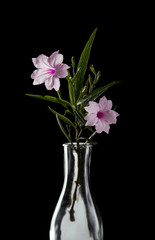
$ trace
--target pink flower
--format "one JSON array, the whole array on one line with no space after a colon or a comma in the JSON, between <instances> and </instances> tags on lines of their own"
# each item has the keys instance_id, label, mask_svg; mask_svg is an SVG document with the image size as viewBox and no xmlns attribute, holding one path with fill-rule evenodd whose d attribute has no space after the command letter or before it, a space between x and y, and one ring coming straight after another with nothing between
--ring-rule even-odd
<instances>
[{"instance_id":1,"label":"pink flower","mask_svg":"<svg viewBox=\"0 0 155 240\"><path fill-rule=\"evenodd\" d=\"M87 119L86 126L95 126L96 130L97 133L101 133L103 131L109 134L110 124L116 124L117 119L116 119L119 114L113 110L111 110L112 106L112 102L111 100L107 100L105 96L103 96L99 101L99 103L92 101L89 102L89 106L85 107L85 109L88 113L85 118L86 121Z\"/></svg>"},{"instance_id":2,"label":"pink flower","mask_svg":"<svg viewBox=\"0 0 155 240\"><path fill-rule=\"evenodd\" d=\"M36 58L32 58L33 63L34 65L37 69L32 73L31 78L34 79L33 84L34 85L38 85L44 83L47 89L50 90L54 88L57 92L58 91L60 86L60 82L59 78L65 78L68 74L67 69L70 68L67 64L63 64L63 55L58 53L60 52L59 51L55 51L50 57L48 57L43 54L40 55Z\"/></svg>"}]
</instances>

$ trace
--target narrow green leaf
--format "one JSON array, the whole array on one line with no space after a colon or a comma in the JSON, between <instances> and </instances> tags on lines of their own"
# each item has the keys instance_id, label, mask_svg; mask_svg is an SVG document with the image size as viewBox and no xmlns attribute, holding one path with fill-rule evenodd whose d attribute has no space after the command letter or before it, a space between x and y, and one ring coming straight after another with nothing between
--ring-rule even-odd
<instances>
[{"instance_id":1,"label":"narrow green leaf","mask_svg":"<svg viewBox=\"0 0 155 240\"><path fill-rule=\"evenodd\" d=\"M78 101L77 105L81 104L81 103L85 102L87 103L88 101L92 101L94 100L104 93L106 90L112 86L113 86L119 83L121 81L114 81L102 87L95 89L94 91L87 95L88 96Z\"/></svg>"},{"instance_id":2,"label":"narrow green leaf","mask_svg":"<svg viewBox=\"0 0 155 240\"><path fill-rule=\"evenodd\" d=\"M62 125L60 120L58 114L56 114L56 118L59 126L62 132L67 139L71 144L73 149L76 151L77 151L76 148L75 148L73 143L71 139L67 134L63 126Z\"/></svg>"},{"instance_id":3,"label":"narrow green leaf","mask_svg":"<svg viewBox=\"0 0 155 240\"><path fill-rule=\"evenodd\" d=\"M37 95L29 94L25 94L28 96L39 99L51 102L57 103L63 105L65 107L72 105L68 102L68 101L54 97L46 95L46 96Z\"/></svg>"},{"instance_id":4,"label":"narrow green leaf","mask_svg":"<svg viewBox=\"0 0 155 240\"><path fill-rule=\"evenodd\" d=\"M73 83L71 79L68 79L68 86L69 96L71 104L75 103L74 102L74 98L73 94L74 90L73 87Z\"/></svg>"},{"instance_id":5,"label":"narrow green leaf","mask_svg":"<svg viewBox=\"0 0 155 240\"><path fill-rule=\"evenodd\" d=\"M59 126L61 130L69 142L71 142L71 140L67 134L63 126L62 125L58 116L58 114L56 114L56 118Z\"/></svg>"},{"instance_id":6,"label":"narrow green leaf","mask_svg":"<svg viewBox=\"0 0 155 240\"><path fill-rule=\"evenodd\" d=\"M76 84L75 84L77 80L78 78L79 80L80 73L80 69L79 67L74 75L73 79L71 76L71 74L68 78L67 76L68 84L69 95L71 103L71 104L75 104L76 94Z\"/></svg>"},{"instance_id":7,"label":"narrow green leaf","mask_svg":"<svg viewBox=\"0 0 155 240\"><path fill-rule=\"evenodd\" d=\"M101 71L98 71L95 77L94 81L94 85L98 82L101 76Z\"/></svg>"},{"instance_id":8,"label":"narrow green leaf","mask_svg":"<svg viewBox=\"0 0 155 240\"><path fill-rule=\"evenodd\" d=\"M85 121L84 117L80 111L76 110L74 112L78 119L82 125L85 125L86 121Z\"/></svg>"},{"instance_id":9,"label":"narrow green leaf","mask_svg":"<svg viewBox=\"0 0 155 240\"><path fill-rule=\"evenodd\" d=\"M77 128L75 126L68 118L61 114L57 112L48 106L48 107L52 113L56 115L57 114L59 118L65 122L66 123L70 125L75 128Z\"/></svg>"},{"instance_id":10,"label":"narrow green leaf","mask_svg":"<svg viewBox=\"0 0 155 240\"><path fill-rule=\"evenodd\" d=\"M84 50L83 50L78 63L77 69L80 68L81 70L80 75L76 80L76 95L77 99L78 99L80 92L80 91L83 86L84 78L87 67L90 54L92 45L96 34L97 28L96 28L91 35L84 48Z\"/></svg>"},{"instance_id":11,"label":"narrow green leaf","mask_svg":"<svg viewBox=\"0 0 155 240\"><path fill-rule=\"evenodd\" d=\"M86 96L87 94L86 95L88 87L85 85L82 89L80 95L79 99L80 97L80 99Z\"/></svg>"},{"instance_id":12,"label":"narrow green leaf","mask_svg":"<svg viewBox=\"0 0 155 240\"><path fill-rule=\"evenodd\" d=\"M66 111L65 109L64 116L68 114L73 115L74 115L71 111L67 109Z\"/></svg>"},{"instance_id":13,"label":"narrow green leaf","mask_svg":"<svg viewBox=\"0 0 155 240\"><path fill-rule=\"evenodd\" d=\"M99 71L98 70L97 74L96 74L93 82L90 86L89 93L91 93L95 87L96 84L99 80L101 76L101 72Z\"/></svg>"},{"instance_id":14,"label":"narrow green leaf","mask_svg":"<svg viewBox=\"0 0 155 240\"><path fill-rule=\"evenodd\" d=\"M89 74L88 78L90 87L91 89L92 83L92 78L90 74Z\"/></svg>"},{"instance_id":15,"label":"narrow green leaf","mask_svg":"<svg viewBox=\"0 0 155 240\"><path fill-rule=\"evenodd\" d=\"M73 77L75 74L75 60L74 56L72 56L71 61L73 72Z\"/></svg>"},{"instance_id":16,"label":"narrow green leaf","mask_svg":"<svg viewBox=\"0 0 155 240\"><path fill-rule=\"evenodd\" d=\"M66 77L67 80L71 80L72 78L70 73L68 69L67 68L68 75Z\"/></svg>"},{"instance_id":17,"label":"narrow green leaf","mask_svg":"<svg viewBox=\"0 0 155 240\"><path fill-rule=\"evenodd\" d=\"M79 96L80 92L78 83L80 79L81 74L81 70L80 66L77 70L77 71L72 80L73 86L74 93L73 91L74 98L74 102L75 104Z\"/></svg>"},{"instance_id":18,"label":"narrow green leaf","mask_svg":"<svg viewBox=\"0 0 155 240\"><path fill-rule=\"evenodd\" d=\"M71 75L69 71L70 70L67 70L68 74L66 77L68 84L68 88L69 96L71 104L75 103L74 102L73 95L73 83Z\"/></svg>"}]
</instances>

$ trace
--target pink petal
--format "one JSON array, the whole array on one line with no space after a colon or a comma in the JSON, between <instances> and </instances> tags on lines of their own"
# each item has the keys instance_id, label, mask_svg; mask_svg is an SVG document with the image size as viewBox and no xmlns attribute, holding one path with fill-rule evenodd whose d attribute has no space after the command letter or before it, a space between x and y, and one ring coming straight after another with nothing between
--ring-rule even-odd
<instances>
[{"instance_id":1,"label":"pink petal","mask_svg":"<svg viewBox=\"0 0 155 240\"><path fill-rule=\"evenodd\" d=\"M54 52L53 51L53 55L52 53L48 60L51 67L55 66L54 65L54 62L55 58L54 58L59 52L59 50Z\"/></svg>"},{"instance_id":2,"label":"pink petal","mask_svg":"<svg viewBox=\"0 0 155 240\"><path fill-rule=\"evenodd\" d=\"M120 114L113 110L111 110L111 114L113 115L113 118L115 118L114 124L115 122L116 124L117 120L116 118L119 116L120 116Z\"/></svg>"},{"instance_id":3,"label":"pink petal","mask_svg":"<svg viewBox=\"0 0 155 240\"><path fill-rule=\"evenodd\" d=\"M108 99L104 96L100 99L99 103L100 107L102 110L103 111L111 110L112 106L112 101L110 100L106 100Z\"/></svg>"},{"instance_id":4,"label":"pink petal","mask_svg":"<svg viewBox=\"0 0 155 240\"><path fill-rule=\"evenodd\" d=\"M54 81L53 80L53 76L52 76L48 78L45 82L46 89L49 90L53 89Z\"/></svg>"},{"instance_id":5,"label":"pink petal","mask_svg":"<svg viewBox=\"0 0 155 240\"><path fill-rule=\"evenodd\" d=\"M110 124L116 124L116 120L117 122L115 111L111 111L113 110L105 112L104 113L104 121L105 121Z\"/></svg>"},{"instance_id":6,"label":"pink petal","mask_svg":"<svg viewBox=\"0 0 155 240\"><path fill-rule=\"evenodd\" d=\"M113 110L111 111L114 113L116 117L120 116L120 114Z\"/></svg>"},{"instance_id":7,"label":"pink petal","mask_svg":"<svg viewBox=\"0 0 155 240\"><path fill-rule=\"evenodd\" d=\"M63 60L63 55L61 54L57 54L55 57L55 61L54 66L59 65L57 64L62 64Z\"/></svg>"},{"instance_id":8,"label":"pink petal","mask_svg":"<svg viewBox=\"0 0 155 240\"><path fill-rule=\"evenodd\" d=\"M32 61L35 67L38 68L46 68L46 69L50 67L48 60L49 58L43 54L40 55L36 58L32 58Z\"/></svg>"},{"instance_id":9,"label":"pink petal","mask_svg":"<svg viewBox=\"0 0 155 240\"><path fill-rule=\"evenodd\" d=\"M31 75L31 78L34 79L33 85L38 85L44 83L50 76L46 71L42 69L37 69L39 70L35 70Z\"/></svg>"},{"instance_id":10,"label":"pink petal","mask_svg":"<svg viewBox=\"0 0 155 240\"><path fill-rule=\"evenodd\" d=\"M60 64L56 66L56 76L59 78L65 78L68 74L67 69L71 68L66 64Z\"/></svg>"},{"instance_id":11,"label":"pink petal","mask_svg":"<svg viewBox=\"0 0 155 240\"><path fill-rule=\"evenodd\" d=\"M36 70L31 74L31 78L34 79L37 74L38 70Z\"/></svg>"},{"instance_id":12,"label":"pink petal","mask_svg":"<svg viewBox=\"0 0 155 240\"><path fill-rule=\"evenodd\" d=\"M100 97L99 104L102 109L107 103L107 99L104 95L101 99Z\"/></svg>"},{"instance_id":13,"label":"pink petal","mask_svg":"<svg viewBox=\"0 0 155 240\"><path fill-rule=\"evenodd\" d=\"M53 52L49 58L50 59L55 58L53 57L59 53L59 50L58 50L54 52Z\"/></svg>"},{"instance_id":14,"label":"pink petal","mask_svg":"<svg viewBox=\"0 0 155 240\"><path fill-rule=\"evenodd\" d=\"M58 78L54 76L53 79L54 82L53 87L56 91L58 91L60 87L60 82L59 78Z\"/></svg>"},{"instance_id":15,"label":"pink petal","mask_svg":"<svg viewBox=\"0 0 155 240\"><path fill-rule=\"evenodd\" d=\"M112 108L112 101L111 100L107 100L107 105L105 109L106 110L111 110Z\"/></svg>"},{"instance_id":16,"label":"pink petal","mask_svg":"<svg viewBox=\"0 0 155 240\"><path fill-rule=\"evenodd\" d=\"M43 69L39 69L35 70L31 75L31 78L34 79L41 75L43 75L48 74L46 73L48 72Z\"/></svg>"},{"instance_id":17,"label":"pink petal","mask_svg":"<svg viewBox=\"0 0 155 240\"><path fill-rule=\"evenodd\" d=\"M85 110L89 113L97 113L100 109L99 104L93 101L91 101L90 100L89 105L88 107L85 107Z\"/></svg>"},{"instance_id":18,"label":"pink petal","mask_svg":"<svg viewBox=\"0 0 155 240\"><path fill-rule=\"evenodd\" d=\"M88 113L85 117L84 119L87 120L86 125L87 126L94 126L98 120L96 114L90 113Z\"/></svg>"},{"instance_id":19,"label":"pink petal","mask_svg":"<svg viewBox=\"0 0 155 240\"><path fill-rule=\"evenodd\" d=\"M103 131L107 133L108 135L110 127L109 124L108 124L101 120L98 120L97 124L95 126L96 132L99 133L103 132Z\"/></svg>"},{"instance_id":20,"label":"pink petal","mask_svg":"<svg viewBox=\"0 0 155 240\"><path fill-rule=\"evenodd\" d=\"M55 52L49 57L49 63L51 67L55 67L57 65L62 63L63 61L63 55L58 53L59 51Z\"/></svg>"}]
</instances>

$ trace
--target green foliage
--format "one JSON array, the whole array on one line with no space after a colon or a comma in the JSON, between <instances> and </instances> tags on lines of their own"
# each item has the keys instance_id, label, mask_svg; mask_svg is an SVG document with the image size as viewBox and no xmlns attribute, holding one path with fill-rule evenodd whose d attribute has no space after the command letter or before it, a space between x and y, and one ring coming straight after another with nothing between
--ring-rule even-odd
<instances>
[{"instance_id":1,"label":"green foliage","mask_svg":"<svg viewBox=\"0 0 155 240\"><path fill-rule=\"evenodd\" d=\"M78 63L77 69L80 69L80 72L78 76L75 81L76 97L76 101L77 101L80 94L80 92L83 86L85 74L87 69L88 62L91 50L92 45L96 34L97 28L96 28L91 35L88 41L85 46L84 50L83 50Z\"/></svg>"},{"instance_id":2,"label":"green foliage","mask_svg":"<svg viewBox=\"0 0 155 240\"><path fill-rule=\"evenodd\" d=\"M96 133L92 127L85 126L86 122L84 118L86 114L84 107L90 102L88 101L93 101L100 97L103 93L111 87L119 83L119 81L113 81L101 87L96 88L96 84L97 84L101 77L101 71L96 71L93 64L90 65L90 72L87 77L85 77L91 50L97 30L97 27L92 33L85 46L82 52L76 67L75 62L75 58L72 56L71 61L72 71L67 70L69 75L66 77L68 84L68 90L69 100L63 99L60 89L57 93L58 97L49 96L49 95L44 96L32 94L25 94L28 96L49 102L59 104L64 107L63 113L59 113L54 110L49 105L48 107L51 112L55 115L59 126L61 130L69 142L74 146L72 142L72 136L71 129L74 129L75 133L74 137L76 141L82 140L88 142L92 144L96 144L96 142L92 141L92 137L94 137ZM85 137L81 136L82 132L85 128L92 133L90 137Z\"/></svg>"},{"instance_id":3,"label":"green foliage","mask_svg":"<svg viewBox=\"0 0 155 240\"><path fill-rule=\"evenodd\" d=\"M65 136L68 140L70 142L72 142L67 133L63 126L57 113L56 114L56 118L59 126L61 130Z\"/></svg>"},{"instance_id":4,"label":"green foliage","mask_svg":"<svg viewBox=\"0 0 155 240\"><path fill-rule=\"evenodd\" d=\"M69 120L71 119L69 119L63 115L57 112L48 106L49 110L54 114L56 115L62 120L66 123L75 128L76 128L74 124Z\"/></svg>"},{"instance_id":5,"label":"green foliage","mask_svg":"<svg viewBox=\"0 0 155 240\"><path fill-rule=\"evenodd\" d=\"M35 98L47 101L56 103L60 104L66 108L71 105L68 101L58 98L46 95L46 96L37 95L31 94L25 94L25 95Z\"/></svg>"},{"instance_id":6,"label":"green foliage","mask_svg":"<svg viewBox=\"0 0 155 240\"><path fill-rule=\"evenodd\" d=\"M96 89L92 92L88 94L85 98L80 99L77 104L77 105L81 104L85 102L85 106L89 101L93 101L95 100L103 94L106 90L112 86L113 86L119 83L119 81L114 81L102 87Z\"/></svg>"}]
</instances>

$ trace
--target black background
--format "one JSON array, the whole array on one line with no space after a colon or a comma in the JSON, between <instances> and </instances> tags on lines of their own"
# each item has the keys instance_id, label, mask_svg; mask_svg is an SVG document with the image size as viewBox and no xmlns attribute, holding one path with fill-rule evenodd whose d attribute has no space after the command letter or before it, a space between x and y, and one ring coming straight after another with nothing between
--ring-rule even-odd
<instances>
[{"instance_id":1,"label":"black background","mask_svg":"<svg viewBox=\"0 0 155 240\"><path fill-rule=\"evenodd\" d=\"M139 49L141 44L139 40L139 30L141 26L140 8L134 4L104 3L100 4L95 1L88 4L79 2L73 3L65 3L39 2L33 5L21 4L13 25L15 33L11 36L14 41L13 50L18 60L18 75L16 79L18 94L16 105L19 118L15 121L12 138L17 135L17 148L13 150L16 157L11 165L14 169L13 184L13 189L17 189L17 194L12 196L16 203L19 214L16 227L17 231L19 225L22 233L20 237L28 239L47 240L52 214L62 188L63 180L63 151L62 144L66 141L57 124L55 117L49 111L45 102L27 97L23 94L28 93L45 95L46 94L56 95L54 90L50 91L46 90L44 85L33 86L30 76L34 69L31 59L41 54L49 55L58 49L64 56L64 63L70 65L71 56L75 56L77 62L85 44L93 30L97 27L98 31L93 45L89 64L93 63L96 69L102 71L102 77L99 86L114 80L122 80L123 82L107 91L104 96L113 101L114 106L118 106L116 111L120 113L117 124L111 126L109 135L102 133L97 136L98 145L93 148L91 171L91 179L92 191L103 219L105 235L105 240L120 239L128 239L132 237L134 231L137 227L136 221L139 207L138 194L141 188L138 175L139 161L137 149L138 133L136 114L138 106L138 96L135 87L140 80L136 71L138 64ZM60 83L65 86L66 82L63 78ZM58 109L53 103L52 108Z\"/></svg>"}]
</instances>

